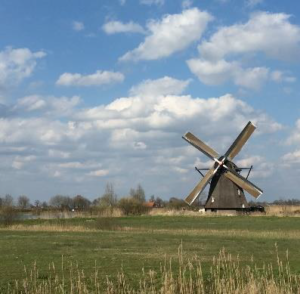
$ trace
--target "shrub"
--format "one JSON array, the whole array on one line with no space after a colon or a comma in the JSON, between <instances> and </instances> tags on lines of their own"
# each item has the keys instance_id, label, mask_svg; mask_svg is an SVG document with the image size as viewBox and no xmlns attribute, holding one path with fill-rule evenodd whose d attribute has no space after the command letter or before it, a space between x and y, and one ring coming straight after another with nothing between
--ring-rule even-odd
<instances>
[{"instance_id":1,"label":"shrub","mask_svg":"<svg viewBox=\"0 0 300 294\"><path fill-rule=\"evenodd\" d=\"M0 213L0 222L5 226L7 226L12 225L17 216L16 210L11 206L7 206L3 207Z\"/></svg>"},{"instance_id":2,"label":"shrub","mask_svg":"<svg viewBox=\"0 0 300 294\"><path fill-rule=\"evenodd\" d=\"M140 201L135 198L131 197L127 197L127 198L121 198L118 204L119 207L125 215L140 215L144 213L147 213L149 209L143 205Z\"/></svg>"}]
</instances>

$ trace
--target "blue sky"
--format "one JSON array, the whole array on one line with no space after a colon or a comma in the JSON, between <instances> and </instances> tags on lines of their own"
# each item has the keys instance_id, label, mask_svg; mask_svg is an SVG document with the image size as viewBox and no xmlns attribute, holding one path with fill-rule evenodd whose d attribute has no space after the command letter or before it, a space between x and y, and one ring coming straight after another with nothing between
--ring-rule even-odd
<instances>
[{"instance_id":1,"label":"blue sky","mask_svg":"<svg viewBox=\"0 0 300 294\"><path fill-rule=\"evenodd\" d=\"M300 6L297 1L245 0L182 1L154 0L24 1L2 0L0 8L0 116L0 155L1 159L0 194L27 195L32 199L46 200L56 194L72 195L81 194L91 199L102 195L106 182L112 182L118 194L124 196L139 183L144 187L148 196L153 194L164 198L175 197L184 198L200 179L193 166L206 167L212 163L180 138L186 131L190 131L219 151L223 153L250 119L257 125L257 130L236 159L236 163L244 166L255 165L250 179L265 191L261 200L300 198L296 184L300 174L300 106L299 98Z\"/></svg>"}]
</instances>

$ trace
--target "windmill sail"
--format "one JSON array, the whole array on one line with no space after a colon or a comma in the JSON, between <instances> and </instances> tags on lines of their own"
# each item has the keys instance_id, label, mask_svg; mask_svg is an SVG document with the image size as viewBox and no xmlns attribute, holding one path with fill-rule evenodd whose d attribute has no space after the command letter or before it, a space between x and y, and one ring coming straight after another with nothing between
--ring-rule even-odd
<instances>
[{"instance_id":1,"label":"windmill sail","mask_svg":"<svg viewBox=\"0 0 300 294\"><path fill-rule=\"evenodd\" d=\"M234 182L240 187L245 190L254 197L257 198L263 193L263 191L248 180L234 171L232 170L228 170L225 174L225 176Z\"/></svg>"},{"instance_id":2,"label":"windmill sail","mask_svg":"<svg viewBox=\"0 0 300 294\"><path fill-rule=\"evenodd\" d=\"M225 157L229 159L229 160L233 160L233 159L240 151L244 145L248 140L256 128L251 122L248 122L248 123L236 139L225 154Z\"/></svg>"},{"instance_id":3,"label":"windmill sail","mask_svg":"<svg viewBox=\"0 0 300 294\"><path fill-rule=\"evenodd\" d=\"M190 205L198 198L201 193L205 188L213 176L216 172L218 168L218 167L216 168L213 166L200 181L195 187L191 193L186 197L185 202L189 204Z\"/></svg>"},{"instance_id":4,"label":"windmill sail","mask_svg":"<svg viewBox=\"0 0 300 294\"><path fill-rule=\"evenodd\" d=\"M214 160L214 159L219 157L218 153L195 136L192 133L188 132L183 136L184 141L185 140L197 149L209 157Z\"/></svg>"}]
</instances>

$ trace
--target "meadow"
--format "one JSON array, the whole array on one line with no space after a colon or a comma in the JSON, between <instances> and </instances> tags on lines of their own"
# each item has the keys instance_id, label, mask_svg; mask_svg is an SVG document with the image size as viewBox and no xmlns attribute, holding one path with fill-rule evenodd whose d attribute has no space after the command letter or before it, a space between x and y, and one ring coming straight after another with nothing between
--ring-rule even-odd
<instances>
[{"instance_id":1,"label":"meadow","mask_svg":"<svg viewBox=\"0 0 300 294\"><path fill-rule=\"evenodd\" d=\"M300 217L252 216L145 216L56 219L48 220L29 220L19 221L8 227L0 227L0 236L1 259L0 268L0 293L7 293L98 293L134 293L142 293L143 286L146 293L205 293L210 286L212 293L242 293L241 288L238 292L236 287L244 287L246 276L248 280L263 278L261 283L265 286L255 286L253 292L246 288L245 293L261 293L259 287L271 287L269 293L277 293L273 289L285 289L283 293L294 292L300 280ZM224 281L216 285L216 280L225 275L240 275L239 282L232 277L224 280L232 281L232 285L223 286L217 290ZM175 292L162 290L164 286L172 290L171 279L177 279ZM202 282L193 286L193 282L201 275ZM37 288L44 283L48 290ZM279 288L280 283L286 283L286 288ZM190 275L194 279L182 281ZM181 281L178 285L178 279L181 275ZM228 288L237 292L229 292ZM74 279L74 285L69 281ZM276 278L279 284L275 286ZM50 287L47 283L53 283Z\"/></svg>"}]
</instances>

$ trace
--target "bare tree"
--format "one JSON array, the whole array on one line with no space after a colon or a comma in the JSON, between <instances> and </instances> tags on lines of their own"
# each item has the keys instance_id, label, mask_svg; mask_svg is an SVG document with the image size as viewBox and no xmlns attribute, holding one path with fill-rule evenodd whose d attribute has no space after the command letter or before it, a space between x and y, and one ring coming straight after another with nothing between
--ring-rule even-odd
<instances>
[{"instance_id":1,"label":"bare tree","mask_svg":"<svg viewBox=\"0 0 300 294\"><path fill-rule=\"evenodd\" d=\"M56 195L51 198L49 202L50 206L64 210L67 209L67 210L72 209L74 205L73 204L73 200L68 196Z\"/></svg>"},{"instance_id":2,"label":"bare tree","mask_svg":"<svg viewBox=\"0 0 300 294\"><path fill-rule=\"evenodd\" d=\"M131 187L130 192L130 196L135 199L139 201L140 203L144 203L146 199L145 195L145 191L144 190L140 184L139 183L136 189L132 189Z\"/></svg>"},{"instance_id":3,"label":"bare tree","mask_svg":"<svg viewBox=\"0 0 300 294\"><path fill-rule=\"evenodd\" d=\"M22 196L19 196L18 201L18 206L23 209L27 208L29 205L30 201L28 197L24 195L20 195Z\"/></svg>"},{"instance_id":4,"label":"bare tree","mask_svg":"<svg viewBox=\"0 0 300 294\"><path fill-rule=\"evenodd\" d=\"M115 207L117 204L117 196L114 190L114 187L112 183L107 183L106 186L104 194L98 199L98 205L104 207Z\"/></svg>"},{"instance_id":5,"label":"bare tree","mask_svg":"<svg viewBox=\"0 0 300 294\"><path fill-rule=\"evenodd\" d=\"M46 208L48 207L48 203L45 201L43 201L41 205L41 207L45 209Z\"/></svg>"},{"instance_id":6,"label":"bare tree","mask_svg":"<svg viewBox=\"0 0 300 294\"><path fill-rule=\"evenodd\" d=\"M40 200L35 200L34 204L36 208L38 208L42 205L41 204Z\"/></svg>"},{"instance_id":7,"label":"bare tree","mask_svg":"<svg viewBox=\"0 0 300 294\"><path fill-rule=\"evenodd\" d=\"M14 200L13 198L10 194L6 194L4 198L3 197L2 206L7 207L12 207L13 205Z\"/></svg>"}]
</instances>

